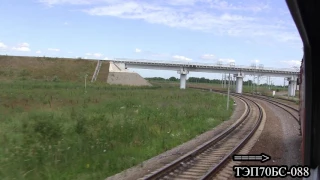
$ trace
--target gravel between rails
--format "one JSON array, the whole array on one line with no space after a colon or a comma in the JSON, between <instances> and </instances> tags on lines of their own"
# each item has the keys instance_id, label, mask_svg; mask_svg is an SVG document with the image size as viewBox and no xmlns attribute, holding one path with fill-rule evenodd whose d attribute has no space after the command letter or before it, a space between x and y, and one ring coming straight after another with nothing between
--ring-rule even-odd
<instances>
[{"instance_id":1,"label":"gravel between rails","mask_svg":"<svg viewBox=\"0 0 320 180\"><path fill-rule=\"evenodd\" d=\"M302 138L299 135L299 126L297 122L293 118L293 117L283 110L276 106L262 100L256 99L254 100L259 103L265 109L267 116L266 123L263 131L259 139L251 150L249 154L257 154L264 153L271 156L271 160L264 163L256 162L243 162L239 165L288 165L289 167L293 165L301 165L301 155L300 146ZM287 176L287 178L278 178L281 179L294 179ZM254 178L257 179L263 179L261 178ZM237 179L233 177L232 179Z\"/></svg>"},{"instance_id":2,"label":"gravel between rails","mask_svg":"<svg viewBox=\"0 0 320 180\"><path fill-rule=\"evenodd\" d=\"M237 98L233 98L236 103L236 106L232 116L231 116L229 120L222 123L216 127L198 136L193 139L178 146L177 147L163 153L148 160L147 160L140 164L108 178L105 180L131 180L135 180L140 178L152 172L170 162L171 162L181 156L207 141L215 136L220 133L241 117L245 110L245 104Z\"/></svg>"}]
</instances>

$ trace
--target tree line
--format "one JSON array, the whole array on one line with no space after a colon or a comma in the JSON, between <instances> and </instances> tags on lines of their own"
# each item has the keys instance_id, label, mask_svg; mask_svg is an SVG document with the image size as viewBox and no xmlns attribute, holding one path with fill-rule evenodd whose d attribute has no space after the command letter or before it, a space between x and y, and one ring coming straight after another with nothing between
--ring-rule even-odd
<instances>
[{"instance_id":1,"label":"tree line","mask_svg":"<svg viewBox=\"0 0 320 180\"><path fill-rule=\"evenodd\" d=\"M222 83L222 80L220 79L209 79L202 77L201 78L197 77L189 77L187 80L187 82L191 82L204 83L212 83L217 84ZM166 78L158 77L153 77L149 78L144 78L148 80L159 81L180 81L180 79L175 77ZM246 81L242 82L244 83L244 84L249 82ZM251 84L251 80L249 80L250 82Z\"/></svg>"},{"instance_id":2,"label":"tree line","mask_svg":"<svg viewBox=\"0 0 320 180\"><path fill-rule=\"evenodd\" d=\"M187 80L187 82L204 83L221 84L222 82L222 80L220 79L209 79L202 77L201 78L197 77L189 77ZM149 77L151 78L146 78L144 79L155 81L173 81L179 82L180 80L179 78L173 77L168 78L156 77ZM243 81L243 85L248 86L253 84L254 85L258 84L256 83L255 83L251 80L246 80L248 81ZM265 82L264 84L260 84L260 86L268 86ZM271 85L274 87L281 87L283 86L279 86Z\"/></svg>"}]
</instances>

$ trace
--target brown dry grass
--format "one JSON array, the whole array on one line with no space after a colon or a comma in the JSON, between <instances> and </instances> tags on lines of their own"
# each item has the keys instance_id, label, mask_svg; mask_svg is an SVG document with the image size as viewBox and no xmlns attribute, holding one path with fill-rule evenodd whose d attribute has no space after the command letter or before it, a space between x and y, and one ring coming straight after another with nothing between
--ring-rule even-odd
<instances>
[{"instance_id":1,"label":"brown dry grass","mask_svg":"<svg viewBox=\"0 0 320 180\"><path fill-rule=\"evenodd\" d=\"M51 81L53 80L70 81L76 82L78 81L82 81L87 73L88 75L88 80L91 80L93 74L96 66L97 62L96 60L87 60L67 58L60 58L38 57L10 56L0 56L0 80L8 81L18 79L31 79ZM109 62L103 62L97 81L101 81L105 82L107 78L109 71Z\"/></svg>"},{"instance_id":2,"label":"brown dry grass","mask_svg":"<svg viewBox=\"0 0 320 180\"><path fill-rule=\"evenodd\" d=\"M101 82L107 82L108 77L109 73L109 69L110 63L105 61L104 60L101 66L99 74L96 81Z\"/></svg>"}]
</instances>

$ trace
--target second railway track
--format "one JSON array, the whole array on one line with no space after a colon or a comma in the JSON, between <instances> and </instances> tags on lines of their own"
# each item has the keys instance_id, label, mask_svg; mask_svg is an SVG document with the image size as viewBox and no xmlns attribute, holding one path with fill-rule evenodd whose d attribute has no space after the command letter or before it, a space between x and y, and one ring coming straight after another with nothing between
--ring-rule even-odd
<instances>
[{"instance_id":1,"label":"second railway track","mask_svg":"<svg viewBox=\"0 0 320 180\"><path fill-rule=\"evenodd\" d=\"M268 102L282 109L287 112L300 124L299 118L299 110L291 106L281 102L274 100L274 98L266 96L259 95L255 95L247 93L242 94L245 96L252 97L254 98L263 100ZM211 89L205 88L190 87L188 88L203 90L209 90ZM212 90L211 88L212 91L225 94L226 93L227 93L226 91L218 90ZM231 93L229 94L236 95L237 95L237 93Z\"/></svg>"}]
</instances>

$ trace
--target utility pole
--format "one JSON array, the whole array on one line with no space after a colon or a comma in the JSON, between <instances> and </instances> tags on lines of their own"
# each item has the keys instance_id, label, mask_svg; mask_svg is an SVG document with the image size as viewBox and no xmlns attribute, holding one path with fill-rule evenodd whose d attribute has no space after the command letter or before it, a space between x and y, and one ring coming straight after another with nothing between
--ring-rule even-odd
<instances>
[{"instance_id":1,"label":"utility pole","mask_svg":"<svg viewBox=\"0 0 320 180\"><path fill-rule=\"evenodd\" d=\"M235 93L236 85L236 78L233 74L233 90Z\"/></svg>"},{"instance_id":2,"label":"utility pole","mask_svg":"<svg viewBox=\"0 0 320 180\"><path fill-rule=\"evenodd\" d=\"M260 76L258 74L257 78L258 76L258 83L257 86L258 84L257 89L258 91L260 88Z\"/></svg>"},{"instance_id":3,"label":"utility pole","mask_svg":"<svg viewBox=\"0 0 320 180\"><path fill-rule=\"evenodd\" d=\"M221 81L222 89L223 87L223 73L222 76Z\"/></svg>"},{"instance_id":4,"label":"utility pole","mask_svg":"<svg viewBox=\"0 0 320 180\"><path fill-rule=\"evenodd\" d=\"M225 81L224 79L225 85L225 89L227 86L227 74L225 72Z\"/></svg>"},{"instance_id":5,"label":"utility pole","mask_svg":"<svg viewBox=\"0 0 320 180\"><path fill-rule=\"evenodd\" d=\"M85 77L85 93L87 93L86 88L86 81L88 74L86 74Z\"/></svg>"},{"instance_id":6,"label":"utility pole","mask_svg":"<svg viewBox=\"0 0 320 180\"><path fill-rule=\"evenodd\" d=\"M229 74L229 79L228 77L229 81L228 86L228 91L227 104L227 111L229 108L229 103L230 89L230 72Z\"/></svg>"},{"instance_id":7,"label":"utility pole","mask_svg":"<svg viewBox=\"0 0 320 180\"><path fill-rule=\"evenodd\" d=\"M253 91L255 91L255 87L256 79L255 70L254 72L253 81L254 79L253 83L254 81L253 87Z\"/></svg>"}]
</instances>

